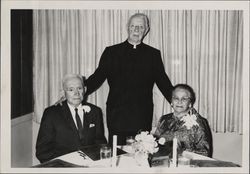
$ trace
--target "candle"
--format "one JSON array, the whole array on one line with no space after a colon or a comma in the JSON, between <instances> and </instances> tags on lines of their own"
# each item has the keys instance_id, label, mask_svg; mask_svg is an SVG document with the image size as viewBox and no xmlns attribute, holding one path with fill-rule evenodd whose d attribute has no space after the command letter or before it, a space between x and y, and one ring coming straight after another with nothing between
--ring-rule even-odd
<instances>
[{"instance_id":1,"label":"candle","mask_svg":"<svg viewBox=\"0 0 250 174\"><path fill-rule=\"evenodd\" d=\"M113 135L113 148L112 163L112 167L116 167L116 163L117 149L117 135Z\"/></svg>"},{"instance_id":2,"label":"candle","mask_svg":"<svg viewBox=\"0 0 250 174\"><path fill-rule=\"evenodd\" d=\"M173 164L173 167L176 167L177 165L177 139L175 136L173 139L173 150L172 154L173 154L172 160Z\"/></svg>"}]
</instances>

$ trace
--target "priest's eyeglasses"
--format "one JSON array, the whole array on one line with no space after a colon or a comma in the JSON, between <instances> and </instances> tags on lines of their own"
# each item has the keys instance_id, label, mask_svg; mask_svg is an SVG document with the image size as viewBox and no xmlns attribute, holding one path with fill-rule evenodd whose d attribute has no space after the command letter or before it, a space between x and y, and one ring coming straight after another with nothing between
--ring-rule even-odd
<instances>
[{"instance_id":1,"label":"priest's eyeglasses","mask_svg":"<svg viewBox=\"0 0 250 174\"><path fill-rule=\"evenodd\" d=\"M132 30L138 30L142 31L146 29L145 28L144 26L133 25L131 25L128 27Z\"/></svg>"}]
</instances>

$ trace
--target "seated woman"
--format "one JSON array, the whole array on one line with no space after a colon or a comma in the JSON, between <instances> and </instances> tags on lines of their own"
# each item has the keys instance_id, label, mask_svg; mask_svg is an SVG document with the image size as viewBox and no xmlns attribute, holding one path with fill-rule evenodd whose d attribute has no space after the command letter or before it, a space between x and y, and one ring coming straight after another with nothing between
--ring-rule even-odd
<instances>
[{"instance_id":1,"label":"seated woman","mask_svg":"<svg viewBox=\"0 0 250 174\"><path fill-rule=\"evenodd\" d=\"M181 150L191 151L192 152L206 156L212 157L212 138L211 131L208 124L207 120L199 115L193 107L193 105L195 102L195 94L192 88L185 84L178 84L173 88L172 95L171 105L174 111L175 112L165 115L160 118L155 134L156 137L160 138L164 137L166 142L171 142L175 136L178 140L178 144L180 148L181 145Z\"/></svg>"}]
</instances>

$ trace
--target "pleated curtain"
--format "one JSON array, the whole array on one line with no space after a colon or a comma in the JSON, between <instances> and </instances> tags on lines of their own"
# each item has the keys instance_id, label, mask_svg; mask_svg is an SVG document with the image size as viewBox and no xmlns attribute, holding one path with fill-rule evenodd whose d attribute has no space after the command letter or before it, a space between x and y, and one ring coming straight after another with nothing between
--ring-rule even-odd
<instances>
[{"instance_id":1,"label":"pleated curtain","mask_svg":"<svg viewBox=\"0 0 250 174\"><path fill-rule=\"evenodd\" d=\"M197 99L194 107L203 117L207 118L212 130L216 132L237 132L242 134L243 110L242 72L243 62L243 12L235 10L140 10L68 10L33 10L34 65L33 67L34 77L34 120L39 123L45 108L55 103L61 97L62 87L61 81L64 75L68 73L78 73L88 77L94 72L98 65L102 53L105 47L125 41L127 37L127 22L130 16L138 11L144 13L149 16L150 26L150 31L143 42L154 47L161 51L162 57L166 72L174 85L178 83L186 83L193 87L196 93ZM154 108L154 115L152 127L155 127L160 117L172 111L170 106L159 90L155 85L153 92ZM106 125L106 101L109 89L106 81L96 92L89 96L88 101L102 108L104 116L104 121Z\"/></svg>"}]
</instances>

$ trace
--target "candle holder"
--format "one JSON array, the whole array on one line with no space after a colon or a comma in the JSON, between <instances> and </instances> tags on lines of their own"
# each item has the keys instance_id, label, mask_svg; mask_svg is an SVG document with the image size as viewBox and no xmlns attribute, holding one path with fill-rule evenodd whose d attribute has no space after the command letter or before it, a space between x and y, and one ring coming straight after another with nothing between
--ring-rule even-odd
<instances>
[{"instance_id":1,"label":"candle holder","mask_svg":"<svg viewBox=\"0 0 250 174\"><path fill-rule=\"evenodd\" d=\"M143 167L148 167L149 165L148 159L149 155L150 154L140 151L136 151L134 155L135 160L138 166Z\"/></svg>"}]
</instances>

